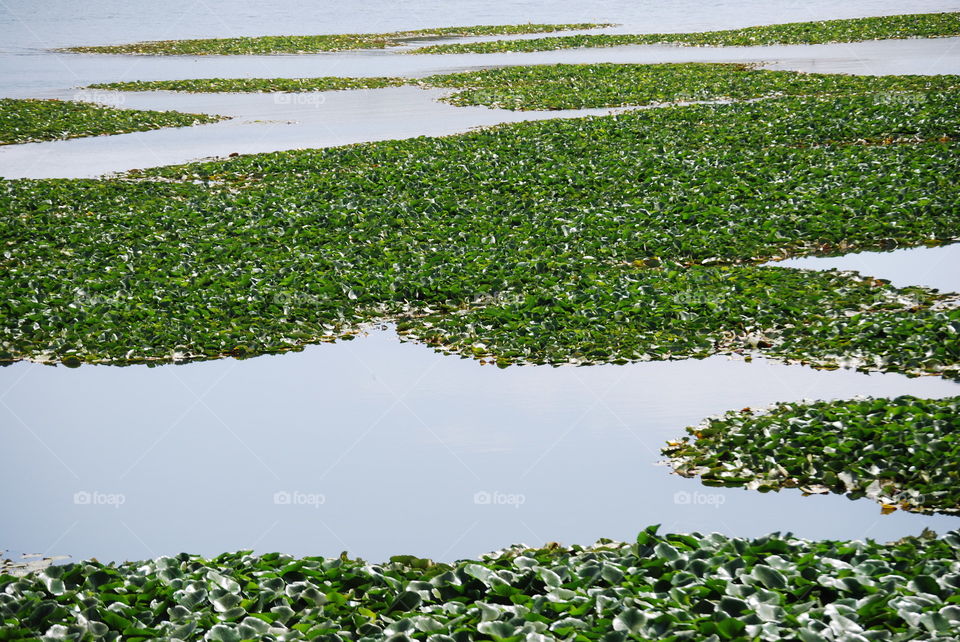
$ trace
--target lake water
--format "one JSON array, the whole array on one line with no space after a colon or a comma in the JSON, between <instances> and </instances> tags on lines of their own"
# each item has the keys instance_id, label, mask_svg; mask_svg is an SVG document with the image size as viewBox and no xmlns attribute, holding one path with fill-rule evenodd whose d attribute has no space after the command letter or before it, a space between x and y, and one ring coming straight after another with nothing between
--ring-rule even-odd
<instances>
[{"instance_id":1,"label":"lake water","mask_svg":"<svg viewBox=\"0 0 960 642\"><path fill-rule=\"evenodd\" d=\"M808 257L793 259L772 263L779 266L821 270L832 269L857 271L889 280L896 287L919 285L940 290L945 293L960 293L960 243L946 246L932 247L907 248L886 252L869 252L853 253L836 257Z\"/></svg>"},{"instance_id":2,"label":"lake water","mask_svg":"<svg viewBox=\"0 0 960 642\"><path fill-rule=\"evenodd\" d=\"M960 394L960 385L938 379L823 371L757 360L751 363L718 357L705 360L575 368L513 367L502 370L398 341L389 330L348 342L310 347L301 353L153 368L85 366L76 370L22 363L1 370L4 459L0 474L0 502L4 515L1 541L11 549L106 559L142 558L184 550L208 554L237 549L332 555L344 550L378 561L401 551L450 561L513 543L589 543L600 537L629 538L648 524L661 523L666 531L716 531L745 536L780 530L811 537L892 539L929 527L942 532L960 525L956 517L880 513L877 503L834 496L803 497L796 490L767 495L745 490L707 488L655 465L665 441L684 435L683 428L725 410L807 398L847 398L856 394L942 396Z\"/></svg>"},{"instance_id":3,"label":"lake water","mask_svg":"<svg viewBox=\"0 0 960 642\"><path fill-rule=\"evenodd\" d=\"M403 552L452 561L517 542L589 543L599 537L628 539L648 524L661 523L666 531L715 531L744 536L788 530L807 537L894 539L929 527L941 532L960 526L957 518L897 513L882 517L875 502L838 497L706 488L657 465L660 447L709 414L781 401L906 394L934 397L960 394L960 385L939 379L824 371L757 360L751 363L719 357L706 360L578 368L514 367L502 370L399 342L390 328L348 342L310 347L301 353L160 367L83 367L77 370L23 363L0 369L0 512L0 548L114 561L187 551L208 554L244 548L304 555L336 555L343 549L376 561ZM959 73L957 39L725 50L638 47L509 56L405 56L386 51L305 56L178 58L67 55L45 51L50 47L206 36L377 31L459 24L586 21L620 21L622 31L678 31L910 11L957 10L960 3L946 2L803 2L356 2L317 8L305 2L114 2L8 2L0 5L0 96L73 97L77 86L99 81L215 76L328 75L420 75L479 65L563 61L763 60L778 68L869 73ZM447 106L434 101L439 92L396 89L325 94L322 103L281 104L271 96L122 94L125 107L192 109L234 115L235 121L198 128L0 148L0 176L84 176L218 155L442 133L518 118L555 116ZM960 260L954 247L808 261L803 267L860 267L874 276L959 291Z\"/></svg>"}]
</instances>

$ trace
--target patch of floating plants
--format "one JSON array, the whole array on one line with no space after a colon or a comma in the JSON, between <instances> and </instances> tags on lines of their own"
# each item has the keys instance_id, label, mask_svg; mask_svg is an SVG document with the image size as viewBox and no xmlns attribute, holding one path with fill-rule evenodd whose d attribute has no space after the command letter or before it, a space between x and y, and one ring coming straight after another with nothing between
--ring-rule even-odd
<instances>
[{"instance_id":1,"label":"patch of floating plants","mask_svg":"<svg viewBox=\"0 0 960 642\"><path fill-rule=\"evenodd\" d=\"M155 41L116 45L68 47L62 50L78 53L133 54L158 55L241 55L292 54L363 49L379 49L404 45L417 40L434 38L528 34L560 31L589 29L613 26L607 23L573 23L559 24L484 25L460 27L445 27L383 33L243 37Z\"/></svg>"},{"instance_id":2,"label":"patch of floating plants","mask_svg":"<svg viewBox=\"0 0 960 642\"><path fill-rule=\"evenodd\" d=\"M957 237L957 91L920 93L915 101L889 101L886 94L772 99L753 103L669 107L608 117L515 124L459 135L257 155L145 171L103 180L20 180L0 182L3 300L0 309L0 353L5 360L32 359L70 364L156 362L274 353L354 333L364 323L391 318L411 338L499 363L590 363L706 356L715 352L750 351L832 367L844 366L956 377L960 311L945 296L919 288L897 289L875 279L746 265L786 256L953 242Z\"/></svg>"},{"instance_id":3,"label":"patch of floating plants","mask_svg":"<svg viewBox=\"0 0 960 642\"><path fill-rule=\"evenodd\" d=\"M566 64L507 67L428 77L422 80L426 85L461 89L444 100L459 105L483 105L507 109L569 109L719 100L745 100L772 96L872 93L879 96L888 91L891 99L917 99L916 94L956 88L960 83L960 76L865 76L807 73L758 69L751 65L722 63L608 64Z\"/></svg>"},{"instance_id":4,"label":"patch of floating plants","mask_svg":"<svg viewBox=\"0 0 960 642\"><path fill-rule=\"evenodd\" d=\"M517 40L502 40L482 42L439 44L413 49L407 53L422 54L527 52L572 48L665 44L687 46L746 46L812 44L891 39L943 37L960 35L960 12L944 12L885 16L767 25L717 31L687 33L611 34L574 35Z\"/></svg>"},{"instance_id":5,"label":"patch of floating plants","mask_svg":"<svg viewBox=\"0 0 960 642\"><path fill-rule=\"evenodd\" d=\"M896 289L881 281L849 273L821 272L746 266L664 266L649 268L632 265L618 270L588 271L553 281L534 292L498 296L496 300L453 313L437 312L416 316L397 325L401 335L431 344L443 351L458 352L505 365L512 363L582 364L692 358L702 358L719 353L761 354L790 362L801 362L825 368L851 367L863 370L895 371L913 375L935 373L952 378L960 378L960 347L952 339L960 326L960 308L937 309L937 304L952 299L921 288Z\"/></svg>"},{"instance_id":6,"label":"patch of floating plants","mask_svg":"<svg viewBox=\"0 0 960 642\"><path fill-rule=\"evenodd\" d=\"M125 91L172 91L198 93L236 92L252 93L267 92L299 92L381 88L404 85L411 82L403 78L385 77L314 77L312 78L224 78L190 79L163 81L136 81L101 83L90 85L91 89L105 89Z\"/></svg>"},{"instance_id":7,"label":"patch of floating plants","mask_svg":"<svg viewBox=\"0 0 960 642\"><path fill-rule=\"evenodd\" d=\"M866 496L880 502L884 513L899 509L916 512L960 513L960 439L960 397L933 400L903 397L892 399L858 399L843 401L781 404L757 412L748 408L711 419L687 430L690 436L668 445L663 451L679 475L700 477L705 485L742 486L763 492L795 487L806 493L845 493L853 499Z\"/></svg>"},{"instance_id":8,"label":"patch of floating plants","mask_svg":"<svg viewBox=\"0 0 960 642\"><path fill-rule=\"evenodd\" d=\"M359 78L326 77L279 79L249 78L118 82L94 84L91 88L130 91L168 90L190 92L294 92L386 87L411 84L460 90L443 100L458 105L479 105L516 110L571 109L717 100L742 100L773 96L872 93L894 102L922 101L929 92L953 89L960 85L960 77L951 75L929 76L864 76L806 73L757 69L753 65L721 63L671 63L667 64L567 64L506 67L409 79L385 77Z\"/></svg>"},{"instance_id":9,"label":"patch of floating plants","mask_svg":"<svg viewBox=\"0 0 960 642\"><path fill-rule=\"evenodd\" d=\"M805 642L872 640L951 640L960 624L959 532L906 538L891 544L851 541L810 541L776 534L756 539L731 538L717 534L661 535L651 526L629 544L603 540L592 546L511 547L476 559L442 565L411 556L398 556L376 565L342 554L340 558L294 558L276 553L257 556L245 551L205 559L187 554L108 566L94 560L51 567L23 578L0 574L0 615L3 619L3 639L167 639L231 641L250 640L418 640L452 642L478 639L543 641L560 640L801 640Z\"/></svg>"},{"instance_id":10,"label":"patch of floating plants","mask_svg":"<svg viewBox=\"0 0 960 642\"><path fill-rule=\"evenodd\" d=\"M123 109L88 103L56 100L22 99L0 99L0 145L30 142L58 140L87 136L106 135L151 130L167 127L183 127L223 120L223 116L162 111Z\"/></svg>"}]
</instances>

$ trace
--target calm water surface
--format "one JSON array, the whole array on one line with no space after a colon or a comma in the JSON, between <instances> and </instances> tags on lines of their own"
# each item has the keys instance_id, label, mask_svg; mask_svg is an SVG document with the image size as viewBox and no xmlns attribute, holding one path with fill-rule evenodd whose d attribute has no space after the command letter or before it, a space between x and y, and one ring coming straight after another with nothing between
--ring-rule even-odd
<instances>
[{"instance_id":1,"label":"calm water surface","mask_svg":"<svg viewBox=\"0 0 960 642\"><path fill-rule=\"evenodd\" d=\"M302 353L161 367L82 367L78 370L21 363L0 370L0 422L4 427L4 461L0 471L1 540L7 548L103 559L140 558L184 550L207 553L243 548L334 555L345 549L373 560L403 551L446 560L468 556L516 542L591 542L600 537L628 538L651 522L673 531L718 531L743 536L790 530L807 537L896 538L929 527L942 531L960 526L956 518L897 514L881 517L877 504L834 496L803 497L793 490L767 495L743 490L706 488L657 465L660 447L706 416L730 410L806 398L847 398L856 394L944 396L960 394L960 385L938 379L823 371L762 361L707 360L576 368L516 367L501 370L397 341L389 330L348 342L310 347Z\"/></svg>"},{"instance_id":2,"label":"calm water surface","mask_svg":"<svg viewBox=\"0 0 960 642\"><path fill-rule=\"evenodd\" d=\"M910 248L884 252L869 252L853 253L836 257L809 257L787 260L771 264L779 266L822 270L831 269L859 271L864 274L887 279L896 287L919 285L940 290L945 293L960 293L960 243L946 246Z\"/></svg>"}]
</instances>

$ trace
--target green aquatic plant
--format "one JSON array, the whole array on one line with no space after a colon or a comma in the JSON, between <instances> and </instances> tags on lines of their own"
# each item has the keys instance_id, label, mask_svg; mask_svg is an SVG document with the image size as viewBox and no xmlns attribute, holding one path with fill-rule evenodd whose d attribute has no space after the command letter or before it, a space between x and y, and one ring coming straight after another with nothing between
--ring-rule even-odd
<instances>
[{"instance_id":1,"label":"green aquatic plant","mask_svg":"<svg viewBox=\"0 0 960 642\"><path fill-rule=\"evenodd\" d=\"M398 46L422 39L452 37L525 34L588 29L613 26L605 23L575 23L563 24L482 25L461 27L445 27L381 33L241 37L154 41L115 45L77 46L63 49L70 52L83 53L166 55L240 55L295 54L362 49L379 49Z\"/></svg>"},{"instance_id":2,"label":"green aquatic plant","mask_svg":"<svg viewBox=\"0 0 960 642\"><path fill-rule=\"evenodd\" d=\"M0 574L0 640L50 638L105 640L175 639L190 640L424 640L431 642L478 640L602 640L606 642L633 640L800 640L808 642L835 640L951 640L960 625L960 532L910 537L886 545L870 541L812 541L776 534L747 540L717 534L661 535L651 526L629 544L603 540L592 546L514 546L477 559L445 564L402 554L378 565L351 558L294 557L278 554L226 553L210 560L185 554L117 565L92 560L53 567L21 577Z\"/></svg>"},{"instance_id":3,"label":"green aquatic plant","mask_svg":"<svg viewBox=\"0 0 960 642\"><path fill-rule=\"evenodd\" d=\"M807 493L844 492L852 498L868 496L882 503L884 512L901 509L917 512L960 513L960 397L930 400L906 396L893 399L862 399L805 403L782 403L765 410L744 409L706 420L703 424L687 429L689 436L662 449L679 475L700 477L707 485L742 486L763 492L795 487Z\"/></svg>"},{"instance_id":4,"label":"green aquatic plant","mask_svg":"<svg viewBox=\"0 0 960 642\"><path fill-rule=\"evenodd\" d=\"M953 331L956 312L938 310L939 297L927 291L863 285L857 278L731 267L780 257L951 242L959 236L955 205L960 197L957 92L947 90L902 103L875 95L773 99L754 103L671 107L607 117L514 124L458 135L256 155L143 171L105 180L21 180L0 182L0 289L0 358L65 362L146 363L284 351L355 332L365 322L397 319L405 330L431 323L436 332L419 332L423 339L472 354L480 336L489 338L488 353L507 362L611 361L696 355L732 348L722 339L771 332L755 346L773 356L835 366L877 356L862 367L953 375L957 364L947 352L936 363L925 355ZM901 337L916 331L909 347L893 349L875 328L895 327ZM738 288L755 288L761 304L754 310ZM617 327L648 329L642 343ZM805 331L790 328L792 318L805 318ZM675 351L657 333L683 341ZM538 324L543 336L531 336L524 323ZM611 330L608 344L591 322ZM700 301L702 292L718 294L717 301Z\"/></svg>"},{"instance_id":5,"label":"green aquatic plant","mask_svg":"<svg viewBox=\"0 0 960 642\"><path fill-rule=\"evenodd\" d=\"M881 99L900 103L925 100L927 94L954 89L960 85L960 76L950 75L922 76L909 75L876 77L763 70L751 65L723 63L670 63L666 64L621 64L547 65L507 67L409 79L387 77L353 78L330 77L277 79L255 78L224 78L98 83L89 88L131 91L167 90L193 92L296 92L388 87L406 84L457 89L456 93L442 99L457 105L481 105L510 109L569 109L719 100L746 100L771 96L869 93Z\"/></svg>"},{"instance_id":6,"label":"green aquatic plant","mask_svg":"<svg viewBox=\"0 0 960 642\"><path fill-rule=\"evenodd\" d=\"M929 373L960 380L960 343L957 339L960 328L960 308L935 306L930 307L912 306L904 311L873 314L851 311L846 316L832 319L816 318L805 328L794 327L783 332L781 344L772 351L786 360L803 361L826 364L830 367L851 367L863 370L895 371L916 374ZM951 305L957 306L954 298Z\"/></svg>"},{"instance_id":7,"label":"green aquatic plant","mask_svg":"<svg viewBox=\"0 0 960 642\"><path fill-rule=\"evenodd\" d=\"M960 346L950 340L960 328L960 309L932 310L944 297L918 287L899 291L882 281L834 272L812 272L771 267L718 267L668 265L649 269L641 265L615 270L586 269L525 292L512 292L452 314L444 310L404 320L398 327L402 337L423 341L443 351L452 351L505 365L513 363L574 364L701 358L720 353L759 354L831 368L843 365L864 370L896 371L913 375L933 373L960 379ZM884 328L883 342L862 330L867 324ZM847 333L861 344L856 348L832 335ZM920 316L931 316L926 322L917 321Z\"/></svg>"},{"instance_id":8,"label":"green aquatic plant","mask_svg":"<svg viewBox=\"0 0 960 642\"><path fill-rule=\"evenodd\" d=\"M168 127L182 127L215 122L223 120L222 116L184 113L171 111L154 111L123 109L83 102L30 99L0 99L0 145L29 142L57 140L87 136L106 135L150 130Z\"/></svg>"},{"instance_id":9,"label":"green aquatic plant","mask_svg":"<svg viewBox=\"0 0 960 642\"><path fill-rule=\"evenodd\" d=\"M727 30L687 33L611 34L573 35L530 39L430 45L412 50L407 53L424 54L527 52L574 48L666 44L688 46L748 46L837 43L869 40L942 37L960 35L960 12L945 12L869 17L766 25Z\"/></svg>"},{"instance_id":10,"label":"green aquatic plant","mask_svg":"<svg viewBox=\"0 0 960 642\"><path fill-rule=\"evenodd\" d=\"M430 76L421 81L429 86L456 88L460 90L444 100L457 105L478 105L517 110L542 109L571 109L719 100L745 100L770 96L869 93L896 101L922 100L926 93L954 89L960 86L960 75L920 76L865 76L807 73L758 69L754 65L719 63L615 64L597 64L514 66Z\"/></svg>"},{"instance_id":11,"label":"green aquatic plant","mask_svg":"<svg viewBox=\"0 0 960 642\"><path fill-rule=\"evenodd\" d=\"M222 78L190 79L166 81L135 81L100 83L89 85L90 89L103 89L123 91L173 91L197 93L236 92L256 93L261 92L302 92L381 88L409 84L407 80L401 78L381 77L358 78L336 77L314 77L312 78Z\"/></svg>"}]
</instances>

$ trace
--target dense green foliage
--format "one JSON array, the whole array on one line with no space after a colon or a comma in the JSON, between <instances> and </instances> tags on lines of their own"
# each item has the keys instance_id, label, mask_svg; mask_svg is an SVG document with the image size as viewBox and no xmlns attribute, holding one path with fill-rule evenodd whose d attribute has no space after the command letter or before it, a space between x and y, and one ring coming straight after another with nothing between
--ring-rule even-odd
<instances>
[{"instance_id":1,"label":"dense green foliage","mask_svg":"<svg viewBox=\"0 0 960 642\"><path fill-rule=\"evenodd\" d=\"M794 327L784 331L781 344L770 351L788 360L809 361L830 367L855 367L862 370L897 371L907 373L936 373L954 379L960 379L960 308L935 305L931 307L914 306L902 312L858 313L843 317L826 317L820 314L806 320L811 324L804 328Z\"/></svg>"},{"instance_id":2,"label":"dense green foliage","mask_svg":"<svg viewBox=\"0 0 960 642\"><path fill-rule=\"evenodd\" d=\"M653 279L643 266L665 260L664 270L681 271L691 264L733 264L791 255L947 242L957 238L960 161L955 142L960 126L956 92L941 92L903 103L872 96L773 99L756 103L671 107L610 117L516 124L460 135L258 155L155 170L114 180L25 180L0 182L0 263L5 274L0 311L0 349L4 358L121 363L255 354L289 349L351 331L364 321L390 318L449 327L445 342L474 349L471 337L492 335L489 351L522 349L524 361L581 360L588 345L590 361L672 357L673 353L656 335L684 338L677 354L706 354L714 337L775 332L755 344L771 353L835 365L863 355L889 360L865 366L912 372L956 372L955 349L956 311L932 311L933 296L919 290L885 312L860 285L834 276L802 279L783 269L731 270L716 278L718 301L699 300L699 272ZM615 342L626 333L596 331L590 317L650 330L624 347ZM912 347L887 346L895 334L911 334ZM754 311L740 287L764 292ZM809 329L790 330L804 304ZM544 338L519 330L524 323L540 323ZM897 296L892 288L878 286L877 298ZM464 323L473 314L493 327ZM881 313L891 319L874 329ZM905 309L916 304L926 317Z\"/></svg>"},{"instance_id":3,"label":"dense green foliage","mask_svg":"<svg viewBox=\"0 0 960 642\"><path fill-rule=\"evenodd\" d=\"M377 49L402 45L415 40L429 38L524 34L587 29L610 26L609 24L575 23L564 24L481 25L462 27L444 27L385 33L341 34L289 36L270 36L223 38L153 41L119 45L85 46L69 47L66 51L85 53L170 55L203 55L290 54L361 49Z\"/></svg>"},{"instance_id":4,"label":"dense green foliage","mask_svg":"<svg viewBox=\"0 0 960 642\"><path fill-rule=\"evenodd\" d=\"M871 92L881 95L888 92L890 100L924 100L923 93L957 88L960 84L960 76L851 76L835 74L813 74L752 68L748 65L717 63L670 63L653 65L607 64L577 65L539 65L523 67L505 67L426 77L422 81L435 87L452 87L464 89L445 99L457 105L484 105L506 109L578 109L588 107L616 107L624 105L648 105L652 103L715 100L720 99L742 100L774 95L792 95L845 94Z\"/></svg>"},{"instance_id":5,"label":"dense green foliage","mask_svg":"<svg viewBox=\"0 0 960 642\"><path fill-rule=\"evenodd\" d=\"M180 127L219 121L224 117L168 111L152 111L121 109L88 103L54 100L22 99L0 99L0 145L5 144L66 139L78 137L144 131L166 127Z\"/></svg>"},{"instance_id":6,"label":"dense green foliage","mask_svg":"<svg viewBox=\"0 0 960 642\"><path fill-rule=\"evenodd\" d=\"M298 92L378 88L402 85L410 81L401 78L381 77L314 77L310 78L222 78L190 79L166 81L135 81L91 84L89 88L128 91L156 91L160 90L202 93L225 92Z\"/></svg>"},{"instance_id":7,"label":"dense green foliage","mask_svg":"<svg viewBox=\"0 0 960 642\"><path fill-rule=\"evenodd\" d=\"M90 88L135 91L166 90L196 92L293 92L385 87L407 84L460 89L445 100L458 105L482 105L511 109L569 109L728 99L741 100L768 96L872 93L892 102L923 101L927 93L956 89L960 83L960 76L863 76L816 74L755 69L749 65L720 63L621 64L547 65L507 67L431 76L421 80L383 77L359 78L326 77L281 79L249 78L119 82L94 84Z\"/></svg>"},{"instance_id":8,"label":"dense green foliage","mask_svg":"<svg viewBox=\"0 0 960 642\"><path fill-rule=\"evenodd\" d=\"M960 328L960 309L930 311L938 297L923 289L897 290L880 281L831 272L820 273L765 267L682 267L674 265L650 269L628 269L571 275L564 279L551 279L531 292L503 296L457 315L439 312L401 322L399 330L405 336L504 365L512 363L588 363L697 358L719 353L759 354L834 368L840 364L865 370L897 371L912 374L935 373L960 379L960 344L955 339ZM883 329L881 336L864 335L861 326L871 324ZM837 337L845 332L861 342L855 348ZM932 318L923 323L921 312Z\"/></svg>"},{"instance_id":9,"label":"dense green foliage","mask_svg":"<svg viewBox=\"0 0 960 642\"><path fill-rule=\"evenodd\" d=\"M572 48L659 44L670 44L692 46L746 46L786 44L815 44L835 42L852 42L870 40L936 37L960 35L960 12L912 14L767 25L728 30L688 33L614 34L575 35L543 38L466 43L439 44L415 49L410 52L415 54L488 53L538 51Z\"/></svg>"},{"instance_id":10,"label":"dense green foliage","mask_svg":"<svg viewBox=\"0 0 960 642\"><path fill-rule=\"evenodd\" d=\"M920 512L960 513L960 397L932 400L904 396L894 399L856 399L851 401L779 404L768 410L731 412L686 430L693 438L671 443L664 451L679 474L686 476L700 476L707 485L743 486L764 491L795 487L809 493L832 492L848 494L852 498L867 496L883 503L885 512L897 509Z\"/></svg>"},{"instance_id":11,"label":"dense green foliage","mask_svg":"<svg viewBox=\"0 0 960 642\"><path fill-rule=\"evenodd\" d=\"M954 89L960 86L960 76L862 76L806 73L755 69L748 65L716 63L670 63L666 64L599 64L515 66L434 76L423 79L428 85L463 89L445 100L458 105L482 105L510 109L570 109L725 99L743 100L773 95L810 95L871 92L880 95L888 92L891 100L924 100L917 93Z\"/></svg>"},{"instance_id":12,"label":"dense green foliage","mask_svg":"<svg viewBox=\"0 0 960 642\"><path fill-rule=\"evenodd\" d=\"M659 535L655 526L640 533L635 543L600 542L592 547L512 547L476 560L445 564L400 555L380 565L347 558L294 558L277 554L255 556L243 551L207 560L186 554L115 566L92 561L55 567L21 578L0 575L0 640L33 639L43 635L89 640L200 639L233 642L244 640L424 640L428 642L594 640L621 642L627 640L748 640L855 641L952 640L960 622L960 533L904 539L892 544L852 541L810 541L776 534L755 539L730 538L719 534Z\"/></svg>"}]
</instances>

